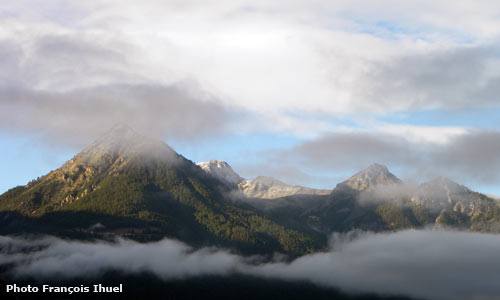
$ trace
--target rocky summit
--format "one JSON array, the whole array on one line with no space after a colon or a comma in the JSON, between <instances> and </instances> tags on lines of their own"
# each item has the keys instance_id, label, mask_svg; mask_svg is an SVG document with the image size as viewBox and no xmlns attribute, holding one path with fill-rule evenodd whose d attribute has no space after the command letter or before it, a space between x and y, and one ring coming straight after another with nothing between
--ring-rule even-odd
<instances>
[{"instance_id":1,"label":"rocky summit","mask_svg":"<svg viewBox=\"0 0 500 300\"><path fill-rule=\"evenodd\" d=\"M358 191L362 191L374 186L379 185L389 185L400 184L403 182L390 172L386 166L374 163L365 169L357 173L345 181L339 184L337 188L347 188Z\"/></svg>"},{"instance_id":2,"label":"rocky summit","mask_svg":"<svg viewBox=\"0 0 500 300\"><path fill-rule=\"evenodd\" d=\"M196 164L201 167L204 171L210 174L220 180L230 185L237 185L244 181L245 179L239 176L232 168L228 163L223 161L212 160L208 162L201 162Z\"/></svg>"}]
</instances>

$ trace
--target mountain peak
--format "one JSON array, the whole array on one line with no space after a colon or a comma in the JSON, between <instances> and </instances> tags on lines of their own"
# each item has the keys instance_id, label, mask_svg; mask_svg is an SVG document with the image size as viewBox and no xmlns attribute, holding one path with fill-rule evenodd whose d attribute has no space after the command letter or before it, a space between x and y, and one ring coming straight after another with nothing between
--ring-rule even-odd
<instances>
[{"instance_id":1,"label":"mountain peak","mask_svg":"<svg viewBox=\"0 0 500 300\"><path fill-rule=\"evenodd\" d=\"M101 144L108 145L119 143L124 143L129 142L135 140L144 139L145 137L138 133L130 127L124 123L118 123L96 140L92 145L97 145Z\"/></svg>"},{"instance_id":2,"label":"mountain peak","mask_svg":"<svg viewBox=\"0 0 500 300\"><path fill-rule=\"evenodd\" d=\"M411 200L415 203L422 204L433 207L437 210L444 208L450 208L454 206L459 202L462 202L460 210L463 211L468 211L471 207L469 203L473 202L476 197L473 191L445 177L440 176L433 179L420 185Z\"/></svg>"},{"instance_id":3,"label":"mountain peak","mask_svg":"<svg viewBox=\"0 0 500 300\"><path fill-rule=\"evenodd\" d=\"M133 133L137 134L137 132L128 125L125 123L118 123L111 127L106 134L111 135L118 135L129 134Z\"/></svg>"},{"instance_id":4,"label":"mountain peak","mask_svg":"<svg viewBox=\"0 0 500 300\"><path fill-rule=\"evenodd\" d=\"M374 163L365 169L357 173L345 181L338 185L349 187L351 189L360 191L368 189L370 187L377 185L383 185L400 184L402 181L393 174L389 172L388 168L384 165Z\"/></svg>"},{"instance_id":5,"label":"mountain peak","mask_svg":"<svg viewBox=\"0 0 500 300\"><path fill-rule=\"evenodd\" d=\"M258 184L268 186L288 186L288 185L281 181L273 177L267 176L258 176L252 180L251 183L254 184Z\"/></svg>"},{"instance_id":6,"label":"mountain peak","mask_svg":"<svg viewBox=\"0 0 500 300\"><path fill-rule=\"evenodd\" d=\"M443 176L439 176L427 182L430 183L445 185L459 185L459 184L448 178Z\"/></svg>"},{"instance_id":7,"label":"mountain peak","mask_svg":"<svg viewBox=\"0 0 500 300\"><path fill-rule=\"evenodd\" d=\"M448 192L459 192L466 193L470 190L464 186L461 185L446 177L440 176L437 177L429 181L422 184L421 186L428 189L438 190L438 189L447 191Z\"/></svg>"},{"instance_id":8,"label":"mountain peak","mask_svg":"<svg viewBox=\"0 0 500 300\"><path fill-rule=\"evenodd\" d=\"M213 166L217 166L219 168L231 168L229 164L228 163L224 161L220 161L213 159L208 162L203 162L199 164L207 164Z\"/></svg>"},{"instance_id":9,"label":"mountain peak","mask_svg":"<svg viewBox=\"0 0 500 300\"><path fill-rule=\"evenodd\" d=\"M147 137L140 134L126 124L120 123L113 127L96 140L89 146L68 162L69 164L78 163L85 165L89 164L94 165L111 165L116 159L127 160L134 158L143 158L150 162L155 161L168 161L172 163L176 163L180 157L175 151L162 141Z\"/></svg>"},{"instance_id":10,"label":"mountain peak","mask_svg":"<svg viewBox=\"0 0 500 300\"><path fill-rule=\"evenodd\" d=\"M365 171L389 173L387 166L376 163L373 163L365 169Z\"/></svg>"},{"instance_id":11,"label":"mountain peak","mask_svg":"<svg viewBox=\"0 0 500 300\"><path fill-rule=\"evenodd\" d=\"M244 178L240 177L232 168L228 163L224 161L211 160L208 162L201 162L196 164L206 172L212 175L222 181L226 183L236 185L244 181Z\"/></svg>"}]
</instances>

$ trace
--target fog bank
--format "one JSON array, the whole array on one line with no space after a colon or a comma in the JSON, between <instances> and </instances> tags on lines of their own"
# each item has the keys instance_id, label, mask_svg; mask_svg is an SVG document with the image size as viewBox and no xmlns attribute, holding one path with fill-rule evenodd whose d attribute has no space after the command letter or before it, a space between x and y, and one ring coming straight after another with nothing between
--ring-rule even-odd
<instances>
[{"instance_id":1,"label":"fog bank","mask_svg":"<svg viewBox=\"0 0 500 300\"><path fill-rule=\"evenodd\" d=\"M333 234L331 251L303 256L291 262L280 261L257 263L259 258L245 258L220 249L210 248L195 250L178 241L167 239L157 242L142 244L118 238L117 243L66 241L51 236L33 240L9 237L0 237L0 265L15 264L11 276L16 277L28 276L41 279L55 277L63 279L95 277L107 270L117 270L131 273L150 272L163 279L183 278L201 275L230 275L236 273L289 280L306 280L319 285L336 287L348 292L361 293L396 294L428 299L497 299L500 295L500 235L448 231L409 230L392 233L377 234L366 232L357 232L346 234Z\"/></svg>"}]
</instances>

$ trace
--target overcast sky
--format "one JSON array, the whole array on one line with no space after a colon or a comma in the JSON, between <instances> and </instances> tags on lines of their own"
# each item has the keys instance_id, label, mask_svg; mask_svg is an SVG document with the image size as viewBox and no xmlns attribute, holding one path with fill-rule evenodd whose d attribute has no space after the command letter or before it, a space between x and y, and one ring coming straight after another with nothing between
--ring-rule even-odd
<instances>
[{"instance_id":1,"label":"overcast sky","mask_svg":"<svg viewBox=\"0 0 500 300\"><path fill-rule=\"evenodd\" d=\"M20 0L5 2L0 9L0 193L54 169L117 122L125 122L138 131L164 140L180 153L193 161L226 160L241 176L273 175L286 182L330 189L341 180L373 162L385 163L399 178L421 182L441 174L482 192L500 194L500 25L498 1L313 1L114 1Z\"/></svg>"}]
</instances>

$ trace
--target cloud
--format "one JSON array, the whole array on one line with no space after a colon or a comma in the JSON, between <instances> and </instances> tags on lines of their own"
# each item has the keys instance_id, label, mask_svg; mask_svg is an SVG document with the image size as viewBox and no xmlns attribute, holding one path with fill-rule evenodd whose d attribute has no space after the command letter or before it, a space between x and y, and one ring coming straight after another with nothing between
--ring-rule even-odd
<instances>
[{"instance_id":1,"label":"cloud","mask_svg":"<svg viewBox=\"0 0 500 300\"><path fill-rule=\"evenodd\" d=\"M30 84L39 89L55 91L67 91L73 89L117 83L145 82L145 78L133 70L134 64L132 56L136 50L134 46L124 41L120 41L115 39L105 40L101 37L90 34L71 33L69 34L45 34L34 39L29 46L25 45L28 51L20 68L24 71L24 77L30 80Z\"/></svg>"},{"instance_id":2,"label":"cloud","mask_svg":"<svg viewBox=\"0 0 500 300\"><path fill-rule=\"evenodd\" d=\"M396 3L392 1L378 1L368 4L357 1L339 1L335 3L291 1L262 2L234 1L208 5L197 1L187 3L147 1L99 1L93 4L71 3L63 6L57 1L49 4L22 2L5 7L3 36L19 41L27 57L22 78L30 78L32 85L56 90L110 83L128 84L132 82L167 85L190 77L223 104L231 105L263 115L268 129L277 125L287 132L304 132L293 121L303 125L299 118L287 114L339 115L359 112L378 113L435 108L450 109L497 105L495 98L499 71L497 53L498 20L491 13L493 3L483 4L457 5L448 1L438 4L431 1ZM64 20L53 15L54 7L60 7L67 15ZM456 35L469 37L470 42L457 41ZM325 127L324 121L315 120L317 125Z\"/></svg>"},{"instance_id":3,"label":"cloud","mask_svg":"<svg viewBox=\"0 0 500 300\"><path fill-rule=\"evenodd\" d=\"M223 133L230 117L226 108L211 101L200 101L198 97L193 96L188 85L179 84L175 86L147 85L109 85L58 93L52 92L17 89L4 90L0 95L0 128L11 133L36 133L41 134L50 141L62 144L81 147L87 144L117 123L126 123L138 131L147 135L162 138L194 139L203 136Z\"/></svg>"},{"instance_id":4,"label":"cloud","mask_svg":"<svg viewBox=\"0 0 500 300\"><path fill-rule=\"evenodd\" d=\"M86 87L116 83L146 83L145 79L138 72L130 69L136 67L132 56L136 50L134 46L126 42L89 33L52 32L41 25L40 32L33 32L27 29L22 32L31 38L23 40L15 35L3 37L0 41L0 52L7 58L2 61L2 77L5 78L0 86L4 89L22 87L36 90L40 89L50 91L57 92Z\"/></svg>"},{"instance_id":5,"label":"cloud","mask_svg":"<svg viewBox=\"0 0 500 300\"><path fill-rule=\"evenodd\" d=\"M241 164L235 165L235 168L249 179L253 179L258 176L264 176L262 175L278 178L286 178L286 183L290 184L306 186L310 186L310 184L314 186L330 186L334 181L331 177L327 176L315 175L313 171L312 174L306 172L295 166L283 162L283 161L270 159L271 161L264 163L251 163L245 162Z\"/></svg>"},{"instance_id":6,"label":"cloud","mask_svg":"<svg viewBox=\"0 0 500 300\"><path fill-rule=\"evenodd\" d=\"M347 170L358 170L366 167L374 162L382 163L399 170L404 170L406 176L421 179L441 175L460 180L465 180L469 183L496 184L500 178L500 160L497 154L500 150L500 133L496 131L480 130L470 130L465 133L444 137L448 142L442 143L424 142L405 138L400 135L376 132L333 133L310 141L305 142L290 149L279 152L273 151L268 155L269 160L279 159L284 163L289 163L295 166L305 166L319 171L334 170L340 172Z\"/></svg>"},{"instance_id":7,"label":"cloud","mask_svg":"<svg viewBox=\"0 0 500 300\"><path fill-rule=\"evenodd\" d=\"M500 150L500 132L493 130L469 129L438 127L427 127L390 125L390 126L375 126L371 129L346 130L327 134L298 144L289 148L276 148L260 151L256 162L235 164L236 169L249 176L255 176L265 174L293 184L309 184L316 187L333 188L335 184L374 163L386 164L395 174L409 183L414 184L440 176L444 176L467 185L492 186L496 185L500 179L500 160L497 154Z\"/></svg>"},{"instance_id":8,"label":"cloud","mask_svg":"<svg viewBox=\"0 0 500 300\"><path fill-rule=\"evenodd\" d=\"M417 186L410 184L391 184L389 185L379 185L373 186L366 190L362 191L359 195L356 200L362 205L366 205L379 204L385 203L391 200L394 201L400 201L409 199L415 194L417 190Z\"/></svg>"},{"instance_id":9,"label":"cloud","mask_svg":"<svg viewBox=\"0 0 500 300\"><path fill-rule=\"evenodd\" d=\"M87 144L117 123L126 123L145 134L160 138L193 139L222 133L233 116L238 113L221 104L214 96L202 90L196 82L188 79L166 84L145 77L135 70L136 65L132 55L136 49L131 45L116 39L106 40L101 37L90 34L72 33L38 35L28 43L12 38L0 40L0 53L5 59L0 62L0 130L16 134L40 134L50 143L81 147Z\"/></svg>"},{"instance_id":10,"label":"cloud","mask_svg":"<svg viewBox=\"0 0 500 300\"><path fill-rule=\"evenodd\" d=\"M359 86L354 106L385 112L389 106L393 111L404 110L445 109L451 110L458 109L489 107L498 107L498 83L500 79L500 71L497 54L499 50L497 43L489 45L477 46L463 46L448 48L416 54L405 54L401 56L395 56L382 62L375 62L368 72L357 82Z\"/></svg>"},{"instance_id":11,"label":"cloud","mask_svg":"<svg viewBox=\"0 0 500 300\"><path fill-rule=\"evenodd\" d=\"M40 134L51 142L79 147L84 146L117 123L126 123L145 134L161 138L193 139L202 136L224 132L226 124L230 119L229 109L220 104L214 97L200 89L194 81L187 80L166 85L143 77L131 69L135 65L130 60L129 54L134 51L134 47L123 42L113 40L105 42L84 34L46 34L36 38L27 45L12 38L0 41L0 52L5 59L1 61L0 82L0 130L12 133Z\"/></svg>"},{"instance_id":12,"label":"cloud","mask_svg":"<svg viewBox=\"0 0 500 300\"><path fill-rule=\"evenodd\" d=\"M290 280L306 280L319 285L335 287L351 293L375 293L385 295L406 295L419 298L434 299L496 299L500 294L499 279L500 257L498 252L500 238L496 235L446 231L410 230L391 233L352 232L347 234L334 234L331 241L332 251L307 255L288 262L281 261L259 262L258 258L241 257L219 249L207 248L195 250L179 242L167 239L157 242L142 244L121 239L114 243L66 241L51 237L36 240L8 237L0 237L0 265L14 264L13 276L30 276L40 279L53 277L62 278L86 278L98 276L107 270L117 270L132 273L150 272L163 279L172 279L203 275L228 275L238 273Z\"/></svg>"},{"instance_id":13,"label":"cloud","mask_svg":"<svg viewBox=\"0 0 500 300\"><path fill-rule=\"evenodd\" d=\"M382 162L392 161L395 162L405 162L412 159L410 150L411 146L409 142L402 137L389 135L377 135L370 133L354 133L350 134L338 133L333 133L292 148L291 155L295 156L305 164L312 164L328 168L350 168L354 163L356 167L366 166L375 161ZM373 159L378 157L378 161Z\"/></svg>"},{"instance_id":14,"label":"cloud","mask_svg":"<svg viewBox=\"0 0 500 300\"><path fill-rule=\"evenodd\" d=\"M335 4L316 2L304 4L300 2L252 3L242 1L231 4L212 6L200 15L198 2L181 6L148 2L134 7L138 10L154 14L148 19L139 18L125 9L118 10L129 18L119 26L132 30L140 26L161 32L160 39L153 41L136 36L130 37L137 44L161 46L165 52L177 58L168 65L174 72L194 74L207 88L227 95L224 99L247 109L261 113L279 113L279 120L287 120L282 111L337 114L363 111L385 113L403 110L416 110L434 108L454 109L482 105L497 105L486 96L492 95L499 72L495 38L466 43L453 41L448 26L428 17L435 8L428 0L422 5L376 1L377 5L343 1ZM447 22L458 15L463 19L478 21L476 17L468 13L469 7L448 8L444 5L438 5L439 13ZM385 23L386 31L395 31L391 40L370 32L375 27L382 31ZM486 9L474 5L473 9L493 24L497 23ZM164 13L168 8L174 8L168 13L171 18L165 18ZM209 53L199 50L209 47ZM99 13L104 17L110 10ZM394 11L389 15L385 10ZM168 29L175 28L175 33Z\"/></svg>"},{"instance_id":15,"label":"cloud","mask_svg":"<svg viewBox=\"0 0 500 300\"><path fill-rule=\"evenodd\" d=\"M0 258L0 264L17 263L17 267L14 271L15 276L31 276L45 278L51 277L66 278L92 278L100 275L102 271L113 269L133 273L150 272L164 279L213 274L222 275L230 273L239 264L242 259L225 251L206 248L195 251L181 242L167 239L147 245L120 239L115 243L100 242L96 243L71 241L66 241L51 237L31 241L8 237L1 237L0 242L2 250ZM31 251L24 255L20 252Z\"/></svg>"},{"instance_id":16,"label":"cloud","mask_svg":"<svg viewBox=\"0 0 500 300\"><path fill-rule=\"evenodd\" d=\"M456 232L424 231L403 231L397 233L366 235L356 240L342 244L339 251L301 257L290 264L279 263L266 265L256 268L255 273L267 276L275 276L292 279L308 279L323 285L335 285L345 290L371 292L383 294L402 294L431 299L468 299L475 298L494 299L499 293L497 282L499 278L496 270L500 266L497 262L498 254L495 249L500 245L500 239L495 235L488 235Z\"/></svg>"}]
</instances>

